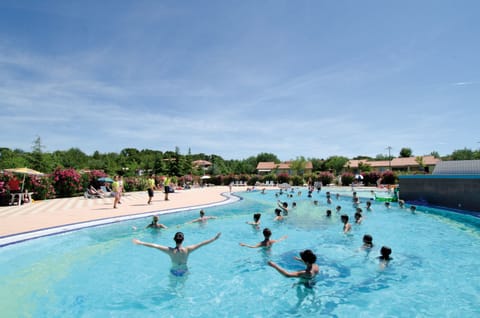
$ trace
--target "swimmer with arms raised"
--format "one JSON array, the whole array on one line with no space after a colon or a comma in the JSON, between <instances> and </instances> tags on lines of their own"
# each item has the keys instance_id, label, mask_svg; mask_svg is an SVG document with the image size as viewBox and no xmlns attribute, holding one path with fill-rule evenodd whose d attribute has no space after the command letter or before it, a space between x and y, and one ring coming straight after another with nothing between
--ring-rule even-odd
<instances>
[{"instance_id":1,"label":"swimmer with arms raised","mask_svg":"<svg viewBox=\"0 0 480 318\"><path fill-rule=\"evenodd\" d=\"M274 268L285 277L298 277L306 280L306 283L310 281L309 286L312 286L311 281L319 272L319 266L315 263L317 258L315 254L310 250L308 249L300 252L300 258L296 257L294 258L303 262L306 266L306 269L294 272L290 272L281 267L272 261L269 261L267 264Z\"/></svg>"},{"instance_id":2,"label":"swimmer with arms raised","mask_svg":"<svg viewBox=\"0 0 480 318\"><path fill-rule=\"evenodd\" d=\"M250 245L243 243L239 243L240 246L243 246L251 248L257 248L261 247L266 248L270 248L273 244L281 241L287 238L287 236L286 235L276 240L271 240L270 238L272 234L271 230L268 228L266 228L263 230L264 240L255 245Z\"/></svg>"},{"instance_id":3,"label":"swimmer with arms raised","mask_svg":"<svg viewBox=\"0 0 480 318\"><path fill-rule=\"evenodd\" d=\"M137 239L133 239L132 242L136 244L158 249L159 250L169 255L171 259L172 264L171 273L176 276L182 276L188 272L187 261L189 254L194 251L203 246L211 243L216 240L220 237L221 233L218 233L215 237L196 244L184 247L182 245L184 238L184 234L181 232L177 232L173 238L176 243L176 247L169 247L147 242L143 242Z\"/></svg>"},{"instance_id":4,"label":"swimmer with arms raised","mask_svg":"<svg viewBox=\"0 0 480 318\"><path fill-rule=\"evenodd\" d=\"M212 216L205 216L205 213L203 209L199 211L200 217L193 220L188 223L205 223L210 219L216 219L216 217Z\"/></svg>"}]
</instances>

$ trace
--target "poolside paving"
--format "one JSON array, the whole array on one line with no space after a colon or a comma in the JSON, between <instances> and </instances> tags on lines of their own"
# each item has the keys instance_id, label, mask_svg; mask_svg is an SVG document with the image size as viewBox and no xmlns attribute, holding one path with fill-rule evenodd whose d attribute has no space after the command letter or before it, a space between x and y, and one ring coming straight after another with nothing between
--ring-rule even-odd
<instances>
[{"instance_id":1,"label":"poolside paving","mask_svg":"<svg viewBox=\"0 0 480 318\"><path fill-rule=\"evenodd\" d=\"M42 229L96 220L150 213L156 213L160 214L173 209L188 208L221 202L227 199L222 193L229 193L229 186L212 186L214 187L195 188L188 190L180 190L169 194L169 201L164 201L164 194L157 190L151 204L147 204L148 196L146 191L126 193L117 209L113 209L113 197L104 198L88 199L83 197L65 198L39 201L19 206L0 207L0 237L10 236L16 234L40 230ZM235 187L233 191L244 191L247 187Z\"/></svg>"}]
</instances>

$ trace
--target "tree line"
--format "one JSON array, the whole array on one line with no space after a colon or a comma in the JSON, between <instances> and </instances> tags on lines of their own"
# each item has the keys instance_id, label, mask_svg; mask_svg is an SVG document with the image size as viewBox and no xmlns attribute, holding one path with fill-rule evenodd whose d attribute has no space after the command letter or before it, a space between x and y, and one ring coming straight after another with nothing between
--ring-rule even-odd
<instances>
[{"instance_id":1,"label":"tree line","mask_svg":"<svg viewBox=\"0 0 480 318\"><path fill-rule=\"evenodd\" d=\"M210 174L210 175L249 174L256 174L256 167L259 162L281 162L275 154L269 153L263 153L240 160L230 159L225 159L218 155L201 153L193 154L189 149L187 154L181 154L178 147L172 151L163 151L147 149L126 148L117 153L113 152L103 153L96 151L91 155L86 154L78 148L71 148L65 151L59 150L51 152L45 152L39 136L33 143L31 153L18 149L0 148L0 169L27 167L49 174L59 167L80 170L101 170L110 175L117 174L128 176L134 176L140 173L150 173L174 176ZM307 161L312 162L314 172L327 171L338 174L342 171L349 158L341 156L331 156L326 159L298 157L291 161L292 170L300 171ZM442 157L436 152L431 152L434 156L443 160L465 160L480 159L480 150L465 149L455 150L452 154ZM199 167L195 167L192 163L197 160L205 160L213 163L206 171ZM385 160L393 159L380 153L374 158L366 156L358 156L351 159ZM410 157L412 153L411 149L405 147L399 153L399 157Z\"/></svg>"}]
</instances>

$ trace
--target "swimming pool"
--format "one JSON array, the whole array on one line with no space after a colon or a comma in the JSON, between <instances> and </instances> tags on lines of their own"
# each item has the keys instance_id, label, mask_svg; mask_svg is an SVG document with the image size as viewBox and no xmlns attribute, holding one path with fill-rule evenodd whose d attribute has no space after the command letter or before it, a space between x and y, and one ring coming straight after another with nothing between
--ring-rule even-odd
<instances>
[{"instance_id":1,"label":"swimming pool","mask_svg":"<svg viewBox=\"0 0 480 318\"><path fill-rule=\"evenodd\" d=\"M479 316L480 275L480 225L478 219L439 210L419 211L415 214L395 207L388 210L380 202L373 202L373 212L364 211L365 219L362 225L353 225L352 235L344 235L339 217L334 210L336 204L353 219L354 208L350 197L342 196L327 206L324 188L321 193L314 193L312 198L307 198L305 189L300 197L295 192L292 199L283 194L280 200L298 203L284 223L274 223L275 193L246 192L241 194L244 199L234 204L205 209L206 214L219 217L204 224L184 224L198 216L198 210L162 215L159 220L170 228L159 231L142 229L150 222L148 218L81 230L7 246L0 249L0 304L3 317L277 317L313 316L318 317L466 317ZM179 278L169 274L170 264L169 257L157 250L131 244L133 238L170 246L175 245L172 239L176 231L185 232L185 246L213 237L218 232L223 232L220 239L194 252L189 259L189 274ZM321 273L313 289L298 285L296 279L285 278L265 264L270 259L291 270L303 268L293 257L307 247L317 254ZM288 234L287 239L274 245L269 252L239 246L239 242L254 244L262 240L262 228L271 227L273 239ZM385 270L380 269L376 258L381 245L391 246L393 260ZM372 234L375 246L369 255L359 249L364 233ZM262 227L258 229L246 224L258 210L262 213ZM325 217L327 207L333 210L332 220ZM313 200L319 200L320 206L313 206Z\"/></svg>"}]
</instances>

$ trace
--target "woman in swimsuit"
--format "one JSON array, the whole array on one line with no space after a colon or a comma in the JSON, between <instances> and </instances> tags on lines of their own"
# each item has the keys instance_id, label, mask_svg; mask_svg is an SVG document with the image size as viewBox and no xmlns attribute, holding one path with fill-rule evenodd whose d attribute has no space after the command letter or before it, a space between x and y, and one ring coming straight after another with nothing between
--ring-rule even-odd
<instances>
[{"instance_id":1,"label":"woman in swimsuit","mask_svg":"<svg viewBox=\"0 0 480 318\"><path fill-rule=\"evenodd\" d=\"M194 251L203 246L211 243L216 240L220 237L221 233L218 234L212 238L196 244L184 247L182 245L184 238L184 234L181 232L177 232L173 238L176 243L176 247L169 247L156 244L152 243L143 242L137 239L133 239L132 241L134 244L141 245L157 249L169 255L171 259L172 264L171 273L176 276L181 276L188 272L187 262L189 254Z\"/></svg>"}]
</instances>

